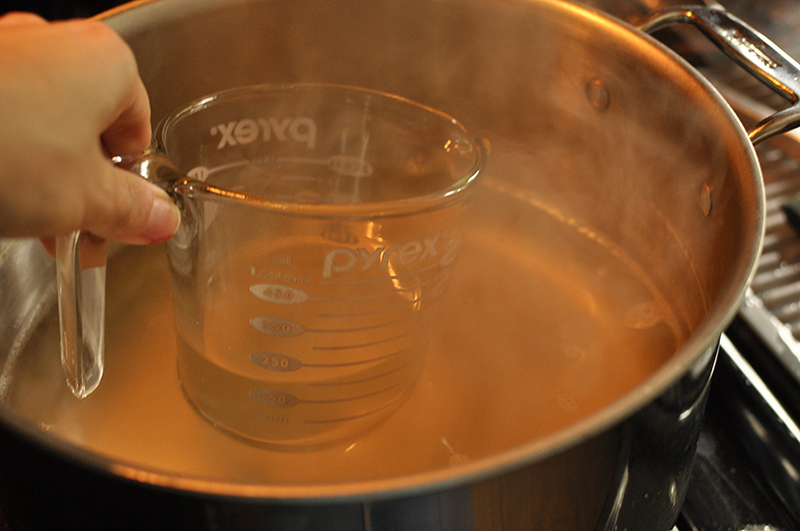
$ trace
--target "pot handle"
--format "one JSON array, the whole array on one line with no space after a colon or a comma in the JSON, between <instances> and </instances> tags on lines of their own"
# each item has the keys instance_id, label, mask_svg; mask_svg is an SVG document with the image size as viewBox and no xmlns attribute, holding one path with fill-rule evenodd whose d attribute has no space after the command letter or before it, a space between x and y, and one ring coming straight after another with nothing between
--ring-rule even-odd
<instances>
[{"instance_id":1,"label":"pot handle","mask_svg":"<svg viewBox=\"0 0 800 531\"><path fill-rule=\"evenodd\" d=\"M639 23L639 30L650 33L671 25L681 23L693 24L727 55L768 87L791 103L790 107L776 112L763 120L748 132L751 143L756 144L771 137L788 131L800 125L800 65L759 32L721 7L693 5L671 7L651 14Z\"/></svg>"}]
</instances>

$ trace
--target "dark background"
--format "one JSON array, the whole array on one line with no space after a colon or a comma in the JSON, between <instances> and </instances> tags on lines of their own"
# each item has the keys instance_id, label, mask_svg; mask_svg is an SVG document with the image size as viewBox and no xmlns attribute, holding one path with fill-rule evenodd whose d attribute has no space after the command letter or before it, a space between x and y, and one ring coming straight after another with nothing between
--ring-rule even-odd
<instances>
[{"instance_id":1,"label":"dark background","mask_svg":"<svg viewBox=\"0 0 800 531\"><path fill-rule=\"evenodd\" d=\"M89 17L116 6L123 4L125 0L43 0L37 1L11 0L2 3L0 7L0 15L10 11L24 11L36 13L49 20L58 20L79 17Z\"/></svg>"}]
</instances>

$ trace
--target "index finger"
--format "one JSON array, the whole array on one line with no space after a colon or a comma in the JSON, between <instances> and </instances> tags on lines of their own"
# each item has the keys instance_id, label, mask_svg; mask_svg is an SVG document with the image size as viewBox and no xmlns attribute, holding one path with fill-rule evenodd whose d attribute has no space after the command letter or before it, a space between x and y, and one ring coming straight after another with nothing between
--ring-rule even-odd
<instances>
[{"instance_id":1,"label":"index finger","mask_svg":"<svg viewBox=\"0 0 800 531\"><path fill-rule=\"evenodd\" d=\"M135 80L133 90L127 106L118 115L111 125L103 132L102 137L104 146L110 155L125 155L143 151L149 146L151 139L151 127L150 118L151 114L147 92L141 79L137 76Z\"/></svg>"}]
</instances>

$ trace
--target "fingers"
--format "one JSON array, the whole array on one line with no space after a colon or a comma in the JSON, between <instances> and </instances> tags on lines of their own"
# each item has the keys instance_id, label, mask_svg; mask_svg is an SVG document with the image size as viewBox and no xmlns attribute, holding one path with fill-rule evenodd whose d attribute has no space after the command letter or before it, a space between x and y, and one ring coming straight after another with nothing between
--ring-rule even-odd
<instances>
[{"instance_id":1,"label":"fingers","mask_svg":"<svg viewBox=\"0 0 800 531\"><path fill-rule=\"evenodd\" d=\"M100 237L124 243L141 245L156 243L168 239L174 235L180 225L180 214L176 205L163 190L139 176L116 167L112 167L107 190L93 197L99 204L90 204L83 225L85 229Z\"/></svg>"},{"instance_id":2,"label":"fingers","mask_svg":"<svg viewBox=\"0 0 800 531\"><path fill-rule=\"evenodd\" d=\"M149 100L133 54L121 37L103 23L95 20L79 20L49 23L34 14L14 13L0 17L0 102L0 123L15 125L0 130L0 236L40 236L48 249L51 236L79 230L126 243L150 243L169 238L179 225L178 211L163 191L139 177L114 167L106 157L139 153L149 146L151 133Z\"/></svg>"},{"instance_id":3,"label":"fingers","mask_svg":"<svg viewBox=\"0 0 800 531\"><path fill-rule=\"evenodd\" d=\"M164 191L136 175L112 166L107 161L106 168L112 168L100 189L102 195L93 195L94 203L89 199L85 210L84 229L98 236L129 244L148 244L166 240L176 232L180 222L180 217L178 209ZM99 120L106 120L99 140L105 152L109 156L134 154L145 150L149 145L151 138L150 109L148 95L139 74L134 56L125 43L112 31L103 24L93 21L83 21L86 25L82 30L98 49L112 52L115 59L113 74L118 81L116 88L120 91L111 102L116 104L106 116L99 116Z\"/></svg>"},{"instance_id":4,"label":"fingers","mask_svg":"<svg viewBox=\"0 0 800 531\"><path fill-rule=\"evenodd\" d=\"M83 239L98 244L108 239L128 244L141 245L157 243L171 238L179 228L181 219L179 210L170 197L161 189L139 176L112 166L110 171L108 191L96 194L88 200L97 201L96 206L90 203L86 209L86 218L75 228L67 230L81 230L88 235ZM55 239L52 235L39 238L48 253L55 257Z\"/></svg>"},{"instance_id":5,"label":"fingers","mask_svg":"<svg viewBox=\"0 0 800 531\"><path fill-rule=\"evenodd\" d=\"M97 117L103 122L101 138L104 146L110 155L125 155L140 152L148 147L151 136L150 109L149 100L144 84L139 75L137 63L131 50L120 37L103 23L91 20L80 21L78 31L83 32L84 38L103 54L94 64L102 64L107 76L117 81L110 87L118 92L109 92L110 100L103 106L98 106L98 110L105 113Z\"/></svg>"},{"instance_id":6,"label":"fingers","mask_svg":"<svg viewBox=\"0 0 800 531\"><path fill-rule=\"evenodd\" d=\"M150 109L147 93L142 81L137 77L133 89L133 93L128 104L109 127L102 133L102 143L110 156L135 154L144 150L149 146L151 140Z\"/></svg>"}]
</instances>

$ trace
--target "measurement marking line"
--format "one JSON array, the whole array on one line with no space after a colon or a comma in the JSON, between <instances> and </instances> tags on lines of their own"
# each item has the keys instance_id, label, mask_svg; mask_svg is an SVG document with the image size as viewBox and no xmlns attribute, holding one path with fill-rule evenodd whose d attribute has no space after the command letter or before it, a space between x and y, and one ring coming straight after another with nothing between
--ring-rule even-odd
<instances>
[{"instance_id":1,"label":"measurement marking line","mask_svg":"<svg viewBox=\"0 0 800 531\"><path fill-rule=\"evenodd\" d=\"M310 404L328 404L346 402L372 397L386 392L396 387L401 384L397 383L386 388L361 395L358 395L349 397L323 400L299 400L299 403Z\"/></svg>"},{"instance_id":2,"label":"measurement marking line","mask_svg":"<svg viewBox=\"0 0 800 531\"><path fill-rule=\"evenodd\" d=\"M305 424L320 424L347 421L365 417L379 412L393 406L406 398L410 391L406 391L396 399L389 403L384 405L377 409L353 416L340 418L336 419L304 420Z\"/></svg>"},{"instance_id":3,"label":"measurement marking line","mask_svg":"<svg viewBox=\"0 0 800 531\"><path fill-rule=\"evenodd\" d=\"M397 295L399 293L415 291L424 286L424 285L433 281L433 279L430 279L424 282L418 283L408 287L395 288L389 291L357 296L320 297L316 296L311 296L308 298L318 301L341 301L364 300L374 299L384 297ZM388 279L392 277L384 277L384 279Z\"/></svg>"},{"instance_id":4,"label":"measurement marking line","mask_svg":"<svg viewBox=\"0 0 800 531\"><path fill-rule=\"evenodd\" d=\"M326 382L322 383L318 382L310 383L309 387L334 387L348 385L358 384L382 378L399 371L407 365L403 365L387 372L356 380L343 381L339 382Z\"/></svg>"},{"instance_id":5,"label":"measurement marking line","mask_svg":"<svg viewBox=\"0 0 800 531\"><path fill-rule=\"evenodd\" d=\"M378 345L400 339L411 334L413 331L410 330L399 335L371 342L353 345L331 346L316 346L312 347L312 350L318 350L333 351L354 349Z\"/></svg>"},{"instance_id":6,"label":"measurement marking line","mask_svg":"<svg viewBox=\"0 0 800 531\"><path fill-rule=\"evenodd\" d=\"M324 280L320 281L320 284L336 285L345 285L362 284L378 282L388 279L401 279L405 277L417 275L432 269L436 267L440 266L440 262L435 262L435 263L420 269L397 275L389 275L371 279L351 280Z\"/></svg>"},{"instance_id":7,"label":"measurement marking line","mask_svg":"<svg viewBox=\"0 0 800 531\"><path fill-rule=\"evenodd\" d=\"M385 323L355 328L333 329L305 329L306 332L323 333L321 334L330 333L341 333L358 332L382 328L404 322L415 318L417 316L413 314L408 316Z\"/></svg>"},{"instance_id":8,"label":"measurement marking line","mask_svg":"<svg viewBox=\"0 0 800 531\"><path fill-rule=\"evenodd\" d=\"M320 313L316 314L317 317L326 318L348 317L352 317L370 315L374 315L416 305L421 302L426 300L433 299L439 296L438 294L429 294L417 298L411 301L381 309L373 310L368 310L357 312L333 314L327 313Z\"/></svg>"},{"instance_id":9,"label":"measurement marking line","mask_svg":"<svg viewBox=\"0 0 800 531\"><path fill-rule=\"evenodd\" d=\"M302 293L311 301L340 302L347 301L367 300L393 296L407 292L412 293L418 290L427 284L431 283L436 279L429 279L411 286L396 288L383 292L372 293L367 295L351 296L318 296L310 295L304 292ZM274 286L283 289L303 291L289 284L273 283L255 283L250 286L251 292L255 295L252 291L254 287L269 286ZM261 299L268 303L287 304L284 300L279 302L273 299Z\"/></svg>"},{"instance_id":10,"label":"measurement marking line","mask_svg":"<svg viewBox=\"0 0 800 531\"><path fill-rule=\"evenodd\" d=\"M405 347L399 350L379 357L351 362L339 363L333 363L323 364L325 363L315 364L303 363L303 367L328 368L350 367L358 365L362 365L384 360L398 355L406 351L408 347Z\"/></svg>"},{"instance_id":11,"label":"measurement marking line","mask_svg":"<svg viewBox=\"0 0 800 531\"><path fill-rule=\"evenodd\" d=\"M350 317L371 315L375 315L392 311L399 309L403 309L408 307L417 305L423 298L419 298L413 300L381 309L371 310L366 310L357 312L330 314L332 313L320 313L316 314L316 317L325 318L331 318Z\"/></svg>"}]
</instances>

